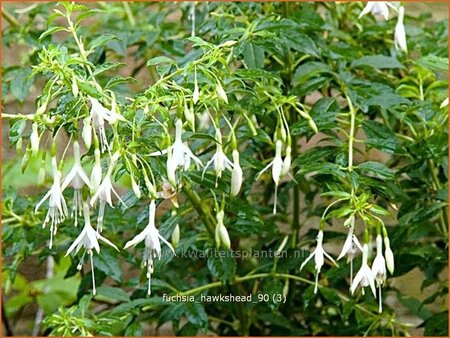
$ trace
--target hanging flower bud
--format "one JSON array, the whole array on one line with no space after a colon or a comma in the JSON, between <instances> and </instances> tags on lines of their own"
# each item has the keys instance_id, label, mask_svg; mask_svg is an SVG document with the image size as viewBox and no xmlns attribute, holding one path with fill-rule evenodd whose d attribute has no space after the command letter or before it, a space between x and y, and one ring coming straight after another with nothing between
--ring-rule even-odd
<instances>
[{"instance_id":1,"label":"hanging flower bud","mask_svg":"<svg viewBox=\"0 0 450 338\"><path fill-rule=\"evenodd\" d=\"M19 137L18 141L16 143L16 152L17 154L21 153L23 144L23 138L21 137Z\"/></svg>"},{"instance_id":2,"label":"hanging flower bud","mask_svg":"<svg viewBox=\"0 0 450 338\"><path fill-rule=\"evenodd\" d=\"M226 103L228 104L228 99L226 93L223 88L221 84L219 83L217 83L216 88L217 95Z\"/></svg>"},{"instance_id":3,"label":"hanging flower bud","mask_svg":"<svg viewBox=\"0 0 450 338\"><path fill-rule=\"evenodd\" d=\"M97 191L99 186L100 186L102 178L102 171L100 157L100 151L97 147L94 152L95 162L94 166L93 167L90 178L91 186L92 187L91 192L93 192Z\"/></svg>"},{"instance_id":4,"label":"hanging flower bud","mask_svg":"<svg viewBox=\"0 0 450 338\"><path fill-rule=\"evenodd\" d=\"M131 182L133 191L136 197L139 199L141 198L141 192L139 186L136 181L133 175L131 175Z\"/></svg>"},{"instance_id":5,"label":"hanging flower bud","mask_svg":"<svg viewBox=\"0 0 450 338\"><path fill-rule=\"evenodd\" d=\"M226 249L230 249L231 245L231 244L228 232L226 228L222 223L219 227L219 233L220 239Z\"/></svg>"},{"instance_id":6,"label":"hanging flower bud","mask_svg":"<svg viewBox=\"0 0 450 338\"><path fill-rule=\"evenodd\" d=\"M390 273L393 274L394 272L394 256L392 251L390 247L389 238L385 237L384 239L385 247L385 253L386 265Z\"/></svg>"},{"instance_id":7,"label":"hanging flower bud","mask_svg":"<svg viewBox=\"0 0 450 338\"><path fill-rule=\"evenodd\" d=\"M40 168L38 173L37 184L38 186L42 186L44 184L46 175L45 164L45 159L44 157L41 161L41 163Z\"/></svg>"},{"instance_id":8,"label":"hanging flower bud","mask_svg":"<svg viewBox=\"0 0 450 338\"><path fill-rule=\"evenodd\" d=\"M31 149L32 148L28 147L22 159L21 166L21 171L23 174L28 165L30 156L31 156Z\"/></svg>"},{"instance_id":9,"label":"hanging flower bud","mask_svg":"<svg viewBox=\"0 0 450 338\"><path fill-rule=\"evenodd\" d=\"M180 236L180 228L178 224L177 224L174 229L172 233L171 238L172 245L175 249L179 242Z\"/></svg>"},{"instance_id":10,"label":"hanging flower bud","mask_svg":"<svg viewBox=\"0 0 450 338\"><path fill-rule=\"evenodd\" d=\"M405 7L401 6L398 11L398 14L397 23L395 27L394 42L396 50L400 50L406 53L407 51L407 46L405 29L403 21L404 17L404 8Z\"/></svg>"},{"instance_id":11,"label":"hanging flower bud","mask_svg":"<svg viewBox=\"0 0 450 338\"><path fill-rule=\"evenodd\" d=\"M288 145L286 149L286 155L282 165L281 173L281 177L285 176L288 173L290 169L291 163L291 146Z\"/></svg>"},{"instance_id":12,"label":"hanging flower bud","mask_svg":"<svg viewBox=\"0 0 450 338\"><path fill-rule=\"evenodd\" d=\"M87 149L90 149L92 142L92 128L90 120L90 117L87 117L83 119L83 121L82 138L84 142Z\"/></svg>"},{"instance_id":13,"label":"hanging flower bud","mask_svg":"<svg viewBox=\"0 0 450 338\"><path fill-rule=\"evenodd\" d=\"M30 136L31 151L33 156L36 156L39 150L39 139L38 126L37 122L34 122L32 125L32 132Z\"/></svg>"},{"instance_id":14,"label":"hanging flower bud","mask_svg":"<svg viewBox=\"0 0 450 338\"><path fill-rule=\"evenodd\" d=\"M186 120L189 124L192 130L195 131L195 115L193 111L185 104L184 115L184 116Z\"/></svg>"},{"instance_id":15,"label":"hanging flower bud","mask_svg":"<svg viewBox=\"0 0 450 338\"><path fill-rule=\"evenodd\" d=\"M75 98L77 98L79 93L79 91L76 78L74 75L72 78L72 93Z\"/></svg>"},{"instance_id":16,"label":"hanging flower bud","mask_svg":"<svg viewBox=\"0 0 450 338\"><path fill-rule=\"evenodd\" d=\"M231 179L231 188L230 195L233 197L237 196L241 188L243 179L243 174L239 161L239 153L237 149L235 149L232 154L233 158L233 167Z\"/></svg>"},{"instance_id":17,"label":"hanging flower bud","mask_svg":"<svg viewBox=\"0 0 450 338\"><path fill-rule=\"evenodd\" d=\"M196 104L198 102L200 93L199 90L197 76L197 72L195 67L194 69L194 86L193 97L192 99L194 104Z\"/></svg>"}]
</instances>

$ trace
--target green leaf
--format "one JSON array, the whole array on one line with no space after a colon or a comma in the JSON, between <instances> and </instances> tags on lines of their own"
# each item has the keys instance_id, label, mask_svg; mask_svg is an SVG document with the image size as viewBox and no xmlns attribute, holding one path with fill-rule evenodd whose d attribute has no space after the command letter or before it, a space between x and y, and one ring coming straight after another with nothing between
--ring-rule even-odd
<instances>
[{"instance_id":1,"label":"green leaf","mask_svg":"<svg viewBox=\"0 0 450 338\"><path fill-rule=\"evenodd\" d=\"M85 82L78 82L78 86L80 90L81 91L88 95L98 99L102 98L102 96L96 88L90 84Z\"/></svg>"},{"instance_id":2,"label":"green leaf","mask_svg":"<svg viewBox=\"0 0 450 338\"><path fill-rule=\"evenodd\" d=\"M158 65L163 63L176 64L176 62L168 57L164 56L160 56L153 58L149 60L148 60L146 65L149 66Z\"/></svg>"},{"instance_id":3,"label":"green leaf","mask_svg":"<svg viewBox=\"0 0 450 338\"><path fill-rule=\"evenodd\" d=\"M285 32L281 37L282 41L290 48L299 52L310 55L315 57L319 57L319 52L313 40L307 35L291 29Z\"/></svg>"},{"instance_id":4,"label":"green leaf","mask_svg":"<svg viewBox=\"0 0 450 338\"><path fill-rule=\"evenodd\" d=\"M425 328L424 335L427 336L448 336L448 319L449 315L448 311L445 311L438 314L433 315L425 321Z\"/></svg>"},{"instance_id":5,"label":"green leaf","mask_svg":"<svg viewBox=\"0 0 450 338\"><path fill-rule=\"evenodd\" d=\"M97 294L94 298L104 299L109 302L113 301L126 302L130 301L130 299L126 292L121 289L122 288L112 287L98 287L97 290Z\"/></svg>"},{"instance_id":6,"label":"green leaf","mask_svg":"<svg viewBox=\"0 0 450 338\"><path fill-rule=\"evenodd\" d=\"M183 302L182 305L183 311L186 316L187 320L194 325L201 327L206 329L208 325L208 317L206 313L202 304L190 302Z\"/></svg>"},{"instance_id":7,"label":"green leaf","mask_svg":"<svg viewBox=\"0 0 450 338\"><path fill-rule=\"evenodd\" d=\"M393 154L396 150L398 146L398 141L394 132L393 132L383 124L376 121L370 120L365 120L362 125L364 132L366 136L366 145L370 147L378 149L386 153Z\"/></svg>"},{"instance_id":8,"label":"green leaf","mask_svg":"<svg viewBox=\"0 0 450 338\"><path fill-rule=\"evenodd\" d=\"M22 103L28 95L31 87L34 81L33 77L30 77L31 71L29 68L18 69L14 74L14 77L11 82L11 93L18 101Z\"/></svg>"},{"instance_id":9,"label":"green leaf","mask_svg":"<svg viewBox=\"0 0 450 338\"><path fill-rule=\"evenodd\" d=\"M319 62L311 61L298 66L294 74L293 80L293 84L300 84L304 82L308 79L315 76L325 73L329 73L332 71L331 70L327 64Z\"/></svg>"},{"instance_id":10,"label":"green leaf","mask_svg":"<svg viewBox=\"0 0 450 338\"><path fill-rule=\"evenodd\" d=\"M429 68L441 71L448 72L448 65L449 61L448 58L441 57L434 55L430 54L417 60L417 64L418 64L423 67L428 68Z\"/></svg>"},{"instance_id":11,"label":"green leaf","mask_svg":"<svg viewBox=\"0 0 450 338\"><path fill-rule=\"evenodd\" d=\"M209 43L197 36L192 36L186 39L194 43L193 46L196 47L202 47L213 48L213 45L210 43Z\"/></svg>"},{"instance_id":12,"label":"green leaf","mask_svg":"<svg viewBox=\"0 0 450 338\"><path fill-rule=\"evenodd\" d=\"M136 320L137 321L133 321L126 329L125 332L125 336L127 337L131 336L135 337L138 336L142 336L142 327L140 322Z\"/></svg>"},{"instance_id":13,"label":"green leaf","mask_svg":"<svg viewBox=\"0 0 450 338\"><path fill-rule=\"evenodd\" d=\"M208 268L212 275L224 282L231 281L235 275L236 267L236 263L235 258L231 256L231 252L227 250L217 250L212 253L208 259L207 264Z\"/></svg>"},{"instance_id":14,"label":"green leaf","mask_svg":"<svg viewBox=\"0 0 450 338\"><path fill-rule=\"evenodd\" d=\"M15 145L22 135L23 132L26 127L26 120L24 119L20 119L16 120L10 120L11 125L9 129L9 141L11 145Z\"/></svg>"},{"instance_id":15,"label":"green leaf","mask_svg":"<svg viewBox=\"0 0 450 338\"><path fill-rule=\"evenodd\" d=\"M93 50L94 49L100 46L104 46L105 45L109 42L113 40L120 40L118 37L112 34L104 34L100 36L93 40L88 44L88 48Z\"/></svg>"},{"instance_id":16,"label":"green leaf","mask_svg":"<svg viewBox=\"0 0 450 338\"><path fill-rule=\"evenodd\" d=\"M67 28L58 26L56 27L51 27L49 28L40 35L38 39L40 41L44 39L46 37L60 31L68 31Z\"/></svg>"},{"instance_id":17,"label":"green leaf","mask_svg":"<svg viewBox=\"0 0 450 338\"><path fill-rule=\"evenodd\" d=\"M369 174L369 176L373 176L378 178L391 180L395 178L395 176L392 170L387 167L383 164L378 162L377 162L370 161L359 164L356 168L362 172L365 172Z\"/></svg>"},{"instance_id":18,"label":"green leaf","mask_svg":"<svg viewBox=\"0 0 450 338\"><path fill-rule=\"evenodd\" d=\"M264 64L264 49L260 46L250 42L246 42L244 45L243 50L244 61L246 65L249 69L262 68L263 68Z\"/></svg>"},{"instance_id":19,"label":"green leaf","mask_svg":"<svg viewBox=\"0 0 450 338\"><path fill-rule=\"evenodd\" d=\"M354 67L369 66L378 69L390 69L405 68L395 57L380 55L372 55L370 56L365 56L359 59L355 60L350 64L353 69Z\"/></svg>"}]
</instances>

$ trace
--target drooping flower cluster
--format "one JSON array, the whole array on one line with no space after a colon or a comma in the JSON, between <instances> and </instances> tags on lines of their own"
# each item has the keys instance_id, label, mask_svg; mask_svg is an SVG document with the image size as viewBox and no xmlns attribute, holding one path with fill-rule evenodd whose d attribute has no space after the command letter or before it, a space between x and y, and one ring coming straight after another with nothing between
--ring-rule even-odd
<instances>
[{"instance_id":1,"label":"drooping flower cluster","mask_svg":"<svg viewBox=\"0 0 450 338\"><path fill-rule=\"evenodd\" d=\"M369 13L375 16L382 16L385 20L389 20L389 8L397 12L397 22L395 27L394 36L394 44L396 49L402 51L406 53L408 51L407 46L405 29L403 21L404 21L404 6L399 6L398 8L389 2L385 1L379 1L381 2L373 1L368 1L366 5L359 15L359 19L360 18Z\"/></svg>"},{"instance_id":2,"label":"drooping flower cluster","mask_svg":"<svg viewBox=\"0 0 450 338\"><path fill-rule=\"evenodd\" d=\"M350 291L353 295L357 288L361 286L361 291L364 295L364 288L369 286L373 294L379 301L379 312L382 313L382 298L381 287L384 286L387 276L387 269L392 274L394 271L394 259L385 227L382 228L385 247L385 252L383 257L382 248L382 237L380 232L376 237L376 255L371 267L369 265L369 257L370 253L369 244L369 236L367 230L364 235L365 240L362 247L354 233L354 217L352 217L350 223L348 234L338 258L338 260L347 254L351 263L350 282ZM337 264L334 260L323 248L323 230L322 226L317 236L317 242L316 247L312 253L304 260L300 267L300 272L314 256L315 266L315 282L314 293L317 293L318 287L318 277L324 262L324 257L327 257L333 264L337 266ZM352 262L358 248L362 253L362 264L353 279L353 267ZM378 296L375 289L378 288Z\"/></svg>"}]
</instances>

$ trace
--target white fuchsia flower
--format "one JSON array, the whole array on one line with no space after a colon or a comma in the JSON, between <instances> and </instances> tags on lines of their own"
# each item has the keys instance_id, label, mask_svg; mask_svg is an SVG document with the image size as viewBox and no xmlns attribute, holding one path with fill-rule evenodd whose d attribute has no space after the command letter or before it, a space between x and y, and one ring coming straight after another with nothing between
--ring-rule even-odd
<instances>
[{"instance_id":1,"label":"white fuchsia flower","mask_svg":"<svg viewBox=\"0 0 450 338\"><path fill-rule=\"evenodd\" d=\"M323 246L323 232L324 231L320 230L317 236L317 244L315 249L306 260L302 263L300 267L300 272L308 262L314 257L316 274L315 272L315 284L314 293L317 293L318 285L318 279L321 268L324 264L324 256L325 256L332 262L337 266L337 264L329 254L324 251Z\"/></svg>"},{"instance_id":2,"label":"white fuchsia flower","mask_svg":"<svg viewBox=\"0 0 450 338\"><path fill-rule=\"evenodd\" d=\"M65 256L68 256L71 252L75 250L76 255L83 246L86 251L83 254L81 259L77 267L78 270L81 270L85 253L87 252L90 256L91 272L92 276L93 292L94 296L96 294L95 277L94 273L93 254L93 249L98 253L100 252L100 248L98 240L100 240L112 247L118 251L120 250L110 241L101 235L91 226L90 219L89 202L83 202L83 211L85 224L82 231L68 249Z\"/></svg>"},{"instance_id":3,"label":"white fuchsia flower","mask_svg":"<svg viewBox=\"0 0 450 338\"><path fill-rule=\"evenodd\" d=\"M340 254L337 259L338 260L342 259L346 254L348 258L347 261L350 262L350 285L353 281L353 260L358 248L362 253L363 249L358 239L354 233L354 222L355 220L353 215L349 219L349 223L350 225L348 233Z\"/></svg>"},{"instance_id":4,"label":"white fuchsia flower","mask_svg":"<svg viewBox=\"0 0 450 338\"><path fill-rule=\"evenodd\" d=\"M404 8L405 7L401 6L398 11L398 14L397 23L395 27L394 40L394 44L396 49L402 51L406 53L407 51L407 46L405 29L403 21L404 19Z\"/></svg>"},{"instance_id":5,"label":"white fuchsia flower","mask_svg":"<svg viewBox=\"0 0 450 338\"><path fill-rule=\"evenodd\" d=\"M216 128L216 149L215 153L211 159L207 163L203 171L202 178L203 178L206 171L208 167L212 164L216 174L216 178L220 178L224 170L232 171L234 165L228 158L223 151L222 144L222 137L220 129ZM216 179L216 188L218 183Z\"/></svg>"},{"instance_id":6,"label":"white fuchsia flower","mask_svg":"<svg viewBox=\"0 0 450 338\"><path fill-rule=\"evenodd\" d=\"M73 144L74 154L74 164L70 172L64 179L61 186L61 190L64 191L70 183L74 189L73 201L73 205L72 216L75 217L75 227L78 223L78 215L82 216L82 189L85 184L91 189L91 183L81 164L80 153L80 148L79 144L76 139Z\"/></svg>"},{"instance_id":7,"label":"white fuchsia flower","mask_svg":"<svg viewBox=\"0 0 450 338\"><path fill-rule=\"evenodd\" d=\"M239 153L237 149L235 149L232 154L233 156L233 168L231 178L231 186L230 195L233 197L237 196L241 188L243 180L243 172L239 162Z\"/></svg>"},{"instance_id":8,"label":"white fuchsia flower","mask_svg":"<svg viewBox=\"0 0 450 338\"><path fill-rule=\"evenodd\" d=\"M120 155L118 151L112 156L110 165L106 174L102 182L93 196L91 202L92 207L98 199L99 201L99 212L97 222L97 231L102 232L103 228L103 221L105 208L107 202L111 208L114 208L112 201L112 193L116 196L123 205L126 206L125 204L115 190L112 184L111 178L112 172L117 161Z\"/></svg>"},{"instance_id":9,"label":"white fuchsia flower","mask_svg":"<svg viewBox=\"0 0 450 338\"><path fill-rule=\"evenodd\" d=\"M363 246L363 251L362 264L354 279L350 289L352 295L360 284L362 288L362 292L364 295L364 288L370 285L370 287L375 298L376 298L375 284L375 280L374 275L368 264L369 247L366 242Z\"/></svg>"},{"instance_id":10,"label":"white fuchsia flower","mask_svg":"<svg viewBox=\"0 0 450 338\"><path fill-rule=\"evenodd\" d=\"M191 159L195 161L198 165L202 167L203 165L199 158L195 156L186 143L183 143L182 138L182 123L181 119L177 119L175 123L175 140L173 144L166 149L161 151L155 152L150 154L150 156L159 156L165 154L168 156L167 161L167 173L169 181L174 185L177 185L175 175L177 168L182 167L185 171L189 168Z\"/></svg>"},{"instance_id":11,"label":"white fuchsia flower","mask_svg":"<svg viewBox=\"0 0 450 338\"><path fill-rule=\"evenodd\" d=\"M175 251L172 246L165 238L160 235L158 230L155 226L155 218L156 208L155 201L151 200L149 207L149 222L145 229L131 240L125 244L124 249L135 246L145 240L145 248L143 260L144 262L144 266L147 266L148 290L148 294L151 295L151 276L154 270L153 267L153 258L156 257L159 259L161 258L161 247L160 240L164 242L171 250L175 255Z\"/></svg>"},{"instance_id":12,"label":"white fuchsia flower","mask_svg":"<svg viewBox=\"0 0 450 338\"><path fill-rule=\"evenodd\" d=\"M379 233L376 238L376 256L373 262L372 267L372 271L375 279L376 285L379 290L379 313L383 312L382 311L382 297L381 288L384 284L386 280L387 274L385 260L382 253L382 238Z\"/></svg>"},{"instance_id":13,"label":"white fuchsia flower","mask_svg":"<svg viewBox=\"0 0 450 338\"><path fill-rule=\"evenodd\" d=\"M280 180L283 166L282 151L282 141L277 139L276 143L275 156L273 160L263 169L259 172L256 178L257 181L261 175L271 167L272 167L272 178L275 184L275 193L273 213L274 214L276 213L277 201L277 192L279 181Z\"/></svg>"},{"instance_id":14,"label":"white fuchsia flower","mask_svg":"<svg viewBox=\"0 0 450 338\"><path fill-rule=\"evenodd\" d=\"M61 223L68 215L67 206L64 197L62 193L61 184L61 173L58 169L56 159L53 155L51 162L52 162L53 176L53 184L51 188L38 203L35 208L35 214L40 207L48 198L49 202L49 208L47 213L43 225L43 229L49 221L51 221L50 233L50 237L49 248L52 248L53 242L53 237L57 231L57 225Z\"/></svg>"},{"instance_id":15,"label":"white fuchsia flower","mask_svg":"<svg viewBox=\"0 0 450 338\"><path fill-rule=\"evenodd\" d=\"M396 9L393 5L388 2L384 1L368 1L366 5L362 11L361 12L358 18L360 18L369 13L370 13L375 16L379 16L377 15L383 16L385 20L388 20L389 16L389 10L388 6L396 10Z\"/></svg>"},{"instance_id":16,"label":"white fuchsia flower","mask_svg":"<svg viewBox=\"0 0 450 338\"><path fill-rule=\"evenodd\" d=\"M90 116L93 126L98 130L102 153L106 150L110 151L109 143L106 137L105 128L105 120L109 122L110 124L114 124L117 120L126 121L123 116L113 111L106 108L95 98L89 97L91 103L91 107Z\"/></svg>"}]
</instances>

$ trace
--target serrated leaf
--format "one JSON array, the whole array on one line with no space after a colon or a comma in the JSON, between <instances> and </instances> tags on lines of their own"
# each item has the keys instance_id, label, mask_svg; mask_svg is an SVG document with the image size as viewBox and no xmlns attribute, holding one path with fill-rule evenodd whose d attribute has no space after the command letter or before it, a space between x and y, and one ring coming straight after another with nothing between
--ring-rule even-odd
<instances>
[{"instance_id":1,"label":"serrated leaf","mask_svg":"<svg viewBox=\"0 0 450 338\"><path fill-rule=\"evenodd\" d=\"M231 255L229 251L225 250L216 250L208 259L207 264L208 268L212 275L224 282L231 281L235 274L236 268L236 263L235 259Z\"/></svg>"},{"instance_id":2,"label":"serrated leaf","mask_svg":"<svg viewBox=\"0 0 450 338\"><path fill-rule=\"evenodd\" d=\"M372 161L368 161L360 164L357 167L357 169L363 172L365 172L369 174L369 176L374 176L378 178L385 179L394 179L395 177L393 171L381 163Z\"/></svg>"},{"instance_id":3,"label":"serrated leaf","mask_svg":"<svg viewBox=\"0 0 450 338\"><path fill-rule=\"evenodd\" d=\"M399 68L400 69L405 67L394 57L382 55L368 55L370 56L365 56L359 59L355 60L351 63L351 67L355 68L363 66L369 66L378 69L395 69Z\"/></svg>"}]
</instances>

